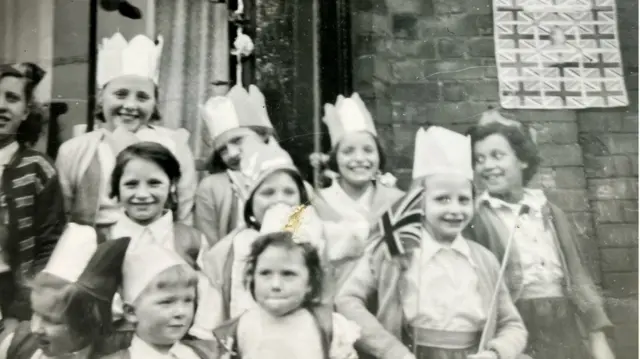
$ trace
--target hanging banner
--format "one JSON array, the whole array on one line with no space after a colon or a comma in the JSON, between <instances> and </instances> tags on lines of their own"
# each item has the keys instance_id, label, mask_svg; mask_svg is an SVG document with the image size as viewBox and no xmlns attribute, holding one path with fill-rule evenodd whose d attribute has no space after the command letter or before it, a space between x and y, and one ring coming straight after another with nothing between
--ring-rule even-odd
<instances>
[{"instance_id":1,"label":"hanging banner","mask_svg":"<svg viewBox=\"0 0 640 359\"><path fill-rule=\"evenodd\" d=\"M629 105L623 74L617 27L615 0L493 0L495 48L499 82L501 106L505 108L538 109L568 109L616 107Z\"/></svg>"}]
</instances>

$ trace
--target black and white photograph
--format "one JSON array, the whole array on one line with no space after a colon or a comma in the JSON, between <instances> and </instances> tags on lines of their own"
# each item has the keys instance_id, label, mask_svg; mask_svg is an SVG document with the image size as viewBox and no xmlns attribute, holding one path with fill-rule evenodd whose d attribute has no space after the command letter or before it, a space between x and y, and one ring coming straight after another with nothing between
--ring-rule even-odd
<instances>
[{"instance_id":1,"label":"black and white photograph","mask_svg":"<svg viewBox=\"0 0 640 359\"><path fill-rule=\"evenodd\" d=\"M0 359L638 359L638 117L639 0L0 0Z\"/></svg>"}]
</instances>

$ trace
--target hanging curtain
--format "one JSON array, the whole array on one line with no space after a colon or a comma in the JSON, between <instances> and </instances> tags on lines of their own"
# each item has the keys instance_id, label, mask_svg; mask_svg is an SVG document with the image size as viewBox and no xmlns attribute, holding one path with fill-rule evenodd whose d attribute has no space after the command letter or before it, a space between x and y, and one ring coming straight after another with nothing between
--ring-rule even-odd
<instances>
[{"instance_id":1,"label":"hanging curtain","mask_svg":"<svg viewBox=\"0 0 640 359\"><path fill-rule=\"evenodd\" d=\"M164 36L164 45L161 62L159 86L160 90L160 109L163 125L172 128L185 128L191 133L190 142L196 157L206 156L208 150L203 147L201 132L202 127L198 112L198 105L202 104L212 95L214 90L211 84L215 81L228 81L228 49L226 4L208 1L178 0L155 0L155 33ZM224 6L224 15L220 10L220 5ZM221 57L220 49L224 49L224 57ZM225 36L218 36L221 32Z\"/></svg>"}]
</instances>

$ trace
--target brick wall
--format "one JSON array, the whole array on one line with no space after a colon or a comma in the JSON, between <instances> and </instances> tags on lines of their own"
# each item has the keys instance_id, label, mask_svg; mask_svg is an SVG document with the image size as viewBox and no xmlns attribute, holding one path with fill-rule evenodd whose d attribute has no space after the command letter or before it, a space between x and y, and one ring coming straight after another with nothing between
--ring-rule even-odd
<instances>
[{"instance_id":1,"label":"brick wall","mask_svg":"<svg viewBox=\"0 0 640 359\"><path fill-rule=\"evenodd\" d=\"M462 131L477 120L477 116L490 105L498 105L498 91L494 53L492 10L490 0L360 0L352 2L352 24L354 87L364 98L375 119L394 172L403 188L409 183L412 164L414 136L417 128L427 122ZM543 163L534 185L544 188L555 202L568 213L585 245L588 262L598 282L602 284L611 316L616 325L615 346L618 358L637 358L637 251L638 241L637 218L637 152L638 148L637 63L637 0L618 0L623 52L632 106L623 109L571 111L516 111L518 116L537 130Z\"/></svg>"}]
</instances>

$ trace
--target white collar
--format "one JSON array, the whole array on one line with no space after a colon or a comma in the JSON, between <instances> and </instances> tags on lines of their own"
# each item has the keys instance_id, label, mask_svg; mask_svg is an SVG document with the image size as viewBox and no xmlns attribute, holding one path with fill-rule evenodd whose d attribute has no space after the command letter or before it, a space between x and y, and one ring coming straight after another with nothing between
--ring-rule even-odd
<instances>
[{"instance_id":1,"label":"white collar","mask_svg":"<svg viewBox=\"0 0 640 359\"><path fill-rule=\"evenodd\" d=\"M130 237L135 240L143 235L145 231L149 231L154 240L160 242L166 237L173 225L173 213L169 209L166 213L156 220L148 225L144 226L137 223L125 215L121 216L114 226L112 234L114 238L126 237Z\"/></svg>"},{"instance_id":2,"label":"white collar","mask_svg":"<svg viewBox=\"0 0 640 359\"><path fill-rule=\"evenodd\" d=\"M43 354L42 353L41 358L46 359L88 359L92 351L92 347L90 346L89 346L87 347L75 352L61 355L53 357L50 357Z\"/></svg>"},{"instance_id":3,"label":"white collar","mask_svg":"<svg viewBox=\"0 0 640 359\"><path fill-rule=\"evenodd\" d=\"M474 267L476 266L473 260L468 242L460 233L449 245L443 244L435 240L427 230L423 230L422 251L422 261L425 263L432 259L437 253L444 249L450 249L463 255Z\"/></svg>"},{"instance_id":4,"label":"white collar","mask_svg":"<svg viewBox=\"0 0 640 359\"><path fill-rule=\"evenodd\" d=\"M486 191L479 196L479 203L487 203L492 209L508 208L512 210L518 209L521 205L527 205L532 210L536 212L541 212L547 202L546 196L542 190L525 188L523 193L523 197L517 204L509 203L501 199L492 196Z\"/></svg>"},{"instance_id":5,"label":"white collar","mask_svg":"<svg viewBox=\"0 0 640 359\"><path fill-rule=\"evenodd\" d=\"M335 192L341 198L343 197L348 199L368 210L371 206L374 192L374 188L375 184L371 183L365 191L358 199L354 199L346 193L346 192L339 183L337 179L335 179L329 188Z\"/></svg>"},{"instance_id":6,"label":"white collar","mask_svg":"<svg viewBox=\"0 0 640 359\"><path fill-rule=\"evenodd\" d=\"M18 151L19 147L17 141L15 141L1 149L0 150L0 166L4 166L9 164L11 161L15 153Z\"/></svg>"},{"instance_id":7,"label":"white collar","mask_svg":"<svg viewBox=\"0 0 640 359\"><path fill-rule=\"evenodd\" d=\"M183 358L178 353L180 352L179 347L181 346L179 342L177 342L171 347L167 353L160 352L144 341L136 335L134 335L131 342L130 346L128 350L130 354L131 359L155 359L172 358L172 356L176 358Z\"/></svg>"}]
</instances>

